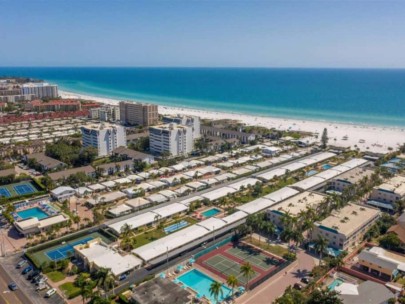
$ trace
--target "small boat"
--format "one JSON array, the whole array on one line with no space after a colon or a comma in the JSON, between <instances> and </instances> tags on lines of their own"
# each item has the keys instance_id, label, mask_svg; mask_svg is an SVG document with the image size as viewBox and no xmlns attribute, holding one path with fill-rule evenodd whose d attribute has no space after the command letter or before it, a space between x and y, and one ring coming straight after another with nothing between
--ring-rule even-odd
<instances>
[{"instance_id":1,"label":"small boat","mask_svg":"<svg viewBox=\"0 0 405 304\"><path fill-rule=\"evenodd\" d=\"M342 136L342 140L348 140L348 136L346 134L343 138Z\"/></svg>"}]
</instances>

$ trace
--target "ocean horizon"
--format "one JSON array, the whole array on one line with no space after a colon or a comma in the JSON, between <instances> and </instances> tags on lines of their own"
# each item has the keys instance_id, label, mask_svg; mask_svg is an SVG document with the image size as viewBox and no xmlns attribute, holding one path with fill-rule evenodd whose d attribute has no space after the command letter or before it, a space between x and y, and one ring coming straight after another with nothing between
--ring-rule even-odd
<instances>
[{"instance_id":1,"label":"ocean horizon","mask_svg":"<svg viewBox=\"0 0 405 304\"><path fill-rule=\"evenodd\" d=\"M405 69L343 69L321 68L317 69L303 68L139 68L117 67L0 67L0 76L18 76L35 78L58 84L60 90L86 95L123 100L139 100L156 103L163 106L192 108L204 110L294 119L389 126L405 126Z\"/></svg>"}]
</instances>

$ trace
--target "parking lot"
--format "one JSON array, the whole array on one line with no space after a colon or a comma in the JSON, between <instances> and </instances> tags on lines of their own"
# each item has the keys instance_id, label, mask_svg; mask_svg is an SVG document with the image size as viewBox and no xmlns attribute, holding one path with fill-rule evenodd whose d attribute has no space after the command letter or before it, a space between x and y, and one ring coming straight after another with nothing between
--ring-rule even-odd
<instances>
[{"instance_id":1,"label":"parking lot","mask_svg":"<svg viewBox=\"0 0 405 304\"><path fill-rule=\"evenodd\" d=\"M22 260L20 255L15 255L1 259L1 265L3 269L0 269L0 288L4 289L4 285L8 285L12 280L16 283L19 289L15 291L9 291L7 286L7 290L3 290L2 296L6 303L26 303L41 304L45 303L56 304L64 303L64 299L59 294L55 294L49 298L44 298L48 288L41 291L36 291L36 285L26 278L29 274L23 275L21 274L22 270L28 266L28 263L20 268L16 268L17 263Z\"/></svg>"}]
</instances>

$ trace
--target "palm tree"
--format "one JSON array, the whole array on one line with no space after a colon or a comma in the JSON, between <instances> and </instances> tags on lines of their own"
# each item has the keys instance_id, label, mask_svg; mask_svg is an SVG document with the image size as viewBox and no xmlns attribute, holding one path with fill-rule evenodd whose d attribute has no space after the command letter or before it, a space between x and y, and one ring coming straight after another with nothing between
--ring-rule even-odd
<instances>
[{"instance_id":1,"label":"palm tree","mask_svg":"<svg viewBox=\"0 0 405 304\"><path fill-rule=\"evenodd\" d=\"M227 284L232 290L232 297L234 294L234 290L239 284L239 282L236 276L232 275L228 276L227 280Z\"/></svg>"},{"instance_id":2,"label":"palm tree","mask_svg":"<svg viewBox=\"0 0 405 304\"><path fill-rule=\"evenodd\" d=\"M92 289L90 286L90 274L85 272L81 272L76 278L74 282L75 285L81 289L81 292L83 304L84 304L86 299L90 298L92 293Z\"/></svg>"},{"instance_id":3,"label":"palm tree","mask_svg":"<svg viewBox=\"0 0 405 304\"><path fill-rule=\"evenodd\" d=\"M328 244L328 242L324 237L320 236L315 242L315 250L320 256L319 266L321 264L323 258L323 254L327 248Z\"/></svg>"},{"instance_id":4,"label":"palm tree","mask_svg":"<svg viewBox=\"0 0 405 304\"><path fill-rule=\"evenodd\" d=\"M210 294L215 298L216 302L218 302L218 299L219 295L223 296L222 284L219 282L215 281L211 283L209 290Z\"/></svg>"},{"instance_id":5,"label":"palm tree","mask_svg":"<svg viewBox=\"0 0 405 304\"><path fill-rule=\"evenodd\" d=\"M246 284L245 286L247 291L247 287L250 279L254 274L255 272L252 267L252 266L249 262L245 262L247 263L242 264L240 268L240 271L244 278L245 276L246 280Z\"/></svg>"},{"instance_id":6,"label":"palm tree","mask_svg":"<svg viewBox=\"0 0 405 304\"><path fill-rule=\"evenodd\" d=\"M103 267L100 267L97 271L95 277L96 275L97 280L96 284L98 288L104 286L106 278L109 276L110 271L111 270Z\"/></svg>"},{"instance_id":7,"label":"palm tree","mask_svg":"<svg viewBox=\"0 0 405 304\"><path fill-rule=\"evenodd\" d=\"M130 236L131 236L132 232L132 226L126 223L121 227L121 229L120 230L122 238L126 238Z\"/></svg>"},{"instance_id":8,"label":"palm tree","mask_svg":"<svg viewBox=\"0 0 405 304\"><path fill-rule=\"evenodd\" d=\"M272 222L268 221L269 222L264 222L266 223L264 229L264 233L268 236L272 237L274 234L276 230L276 228L274 224Z\"/></svg>"}]
</instances>

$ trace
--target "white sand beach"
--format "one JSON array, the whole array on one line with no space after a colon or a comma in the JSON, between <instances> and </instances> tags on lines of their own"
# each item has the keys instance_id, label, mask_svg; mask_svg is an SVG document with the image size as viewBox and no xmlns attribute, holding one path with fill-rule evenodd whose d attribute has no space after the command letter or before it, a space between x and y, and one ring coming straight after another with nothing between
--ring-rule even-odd
<instances>
[{"instance_id":1,"label":"white sand beach","mask_svg":"<svg viewBox=\"0 0 405 304\"><path fill-rule=\"evenodd\" d=\"M279 118L264 116L256 116L244 114L228 113L202 110L187 108L177 107L159 106L159 113L164 114L183 114L200 116L201 118L216 119L233 119L238 120L248 125L254 125L281 130L304 131L322 134L323 129L327 127L329 139L329 144L344 147L358 148L363 151L370 151L382 153L388 152L389 148L396 149L405 142L405 128L396 127L348 124L333 122L290 119ZM119 100L106 98L97 97L63 91L59 91L61 97L75 99L85 99L92 100L107 104L118 104Z\"/></svg>"}]
</instances>

